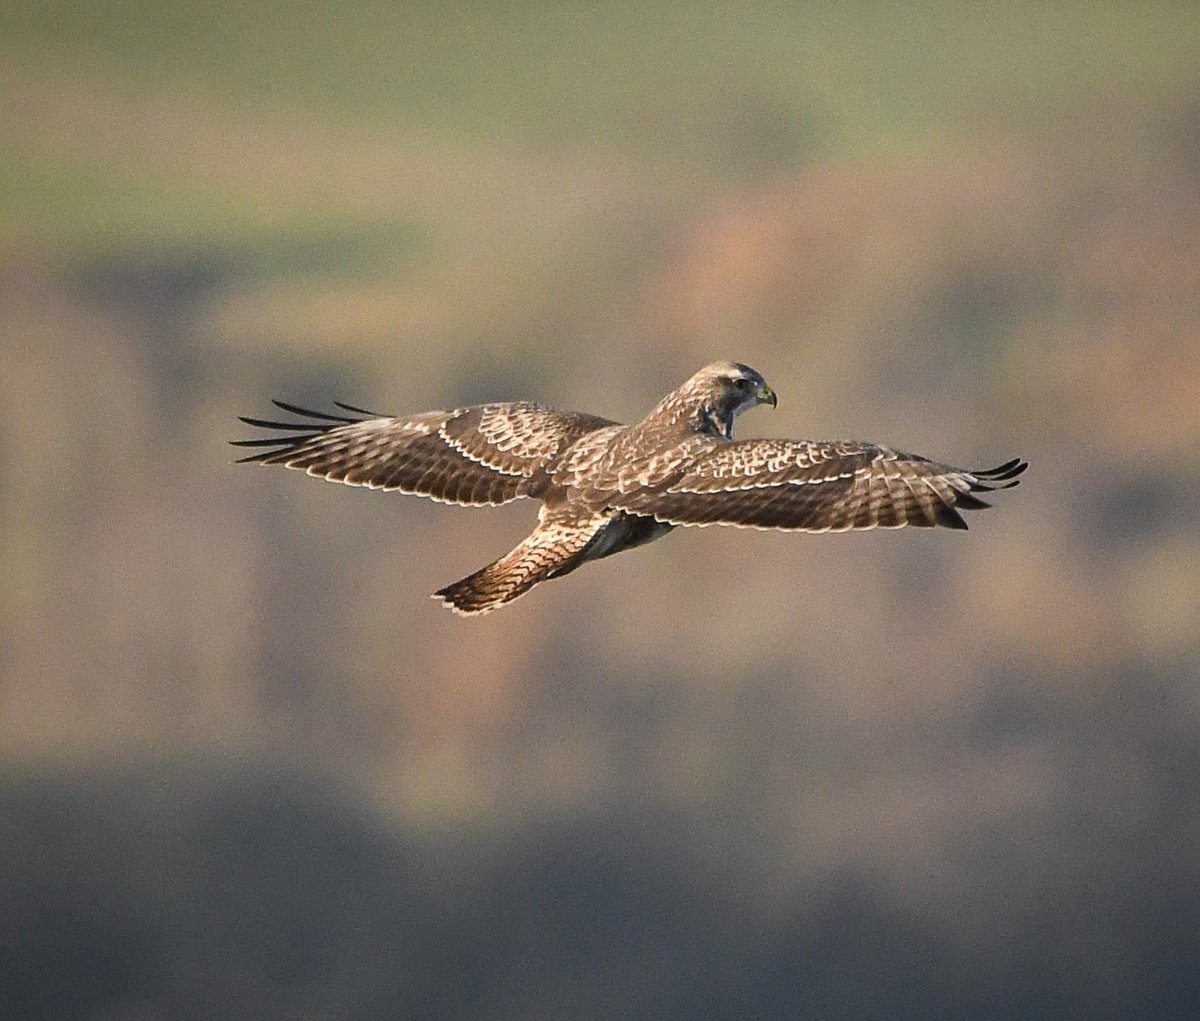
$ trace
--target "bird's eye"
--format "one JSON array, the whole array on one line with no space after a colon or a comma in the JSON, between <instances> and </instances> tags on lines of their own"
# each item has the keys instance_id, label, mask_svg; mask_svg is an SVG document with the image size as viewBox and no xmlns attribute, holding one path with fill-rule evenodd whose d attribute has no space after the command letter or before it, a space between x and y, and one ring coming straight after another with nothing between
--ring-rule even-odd
<instances>
[{"instance_id":1,"label":"bird's eye","mask_svg":"<svg viewBox=\"0 0 1200 1021\"><path fill-rule=\"evenodd\" d=\"M737 389L742 390L746 389L750 384L750 380L744 377L740 377L733 380L734 385Z\"/></svg>"}]
</instances>

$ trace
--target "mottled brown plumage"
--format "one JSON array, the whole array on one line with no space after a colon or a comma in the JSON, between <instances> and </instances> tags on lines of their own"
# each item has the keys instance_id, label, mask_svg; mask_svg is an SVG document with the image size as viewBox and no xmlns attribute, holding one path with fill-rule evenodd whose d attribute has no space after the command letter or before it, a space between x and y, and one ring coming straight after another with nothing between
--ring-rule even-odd
<instances>
[{"instance_id":1,"label":"mottled brown plumage","mask_svg":"<svg viewBox=\"0 0 1200 1021\"><path fill-rule=\"evenodd\" d=\"M331 481L416 494L460 505L499 505L524 496L543 501L536 529L509 554L434 595L459 613L481 614L513 600L540 582L569 573L583 564L651 541L679 526L727 525L816 532L903 526L967 528L958 511L989 506L974 494L1014 486L1027 465L1016 459L987 471L965 471L875 444L732 438L735 418L759 403L776 404L775 394L756 371L738 363L720 362L705 367L660 402L638 425L624 426L595 416L516 401L390 418L338 403L344 414L332 415L274 402L306 420L285 423L244 417L243 422L278 434L234 444L265 449L241 460L297 469Z\"/></svg>"}]
</instances>

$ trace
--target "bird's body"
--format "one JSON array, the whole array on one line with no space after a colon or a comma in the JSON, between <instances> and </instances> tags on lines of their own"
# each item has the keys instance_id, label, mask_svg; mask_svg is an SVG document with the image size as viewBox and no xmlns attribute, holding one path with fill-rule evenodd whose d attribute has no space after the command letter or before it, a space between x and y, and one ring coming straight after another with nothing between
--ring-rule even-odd
<instances>
[{"instance_id":1,"label":"bird's body","mask_svg":"<svg viewBox=\"0 0 1200 1021\"><path fill-rule=\"evenodd\" d=\"M1015 460L988 471L967 472L871 443L733 439L734 420L742 411L761 403L776 404L776 396L757 372L739 363L721 362L705 367L661 401L639 424L627 426L591 415L522 402L491 404L398 417L381 416L339 404L355 417L319 413L276 402L278 406L308 420L289 423L243 418L250 425L279 431L270 437L235 442L267 449L242 460L281 465L333 481L416 494L459 505L499 505L524 496L543 501L536 529L504 557L434 594L461 614L483 614L520 596L540 582L569 573L585 563L651 542L678 526L716 524L816 532L910 525L966 528L958 510L989 506L973 494L1014 485L1026 463Z\"/></svg>"}]
</instances>

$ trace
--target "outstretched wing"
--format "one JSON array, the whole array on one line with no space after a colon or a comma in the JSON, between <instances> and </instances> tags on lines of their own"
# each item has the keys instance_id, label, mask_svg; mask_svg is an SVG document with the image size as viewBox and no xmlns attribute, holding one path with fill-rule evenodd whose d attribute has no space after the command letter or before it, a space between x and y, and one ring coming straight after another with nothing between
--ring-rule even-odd
<instances>
[{"instance_id":1,"label":"outstretched wing","mask_svg":"<svg viewBox=\"0 0 1200 1021\"><path fill-rule=\"evenodd\" d=\"M523 496L539 496L545 484L545 466L571 443L598 428L614 424L596 416L552 409L529 403L500 403L396 417L383 416L337 402L338 409L351 415L322 413L275 401L278 408L301 417L298 421L284 422L242 417L243 422L275 433L256 439L233 441L234 445L265 448L240 460L304 470L309 475L351 485L425 495L439 501L468 505L498 505Z\"/></svg>"},{"instance_id":2,"label":"outstretched wing","mask_svg":"<svg viewBox=\"0 0 1200 1021\"><path fill-rule=\"evenodd\" d=\"M679 465L657 485L652 484L615 497L613 506L675 525L725 524L746 527L824 532L910 525L967 528L958 511L990 506L974 494L1013 486L1028 464L1016 459L986 471L965 471L880 446L854 442L818 442L755 439L707 445L703 451Z\"/></svg>"}]
</instances>

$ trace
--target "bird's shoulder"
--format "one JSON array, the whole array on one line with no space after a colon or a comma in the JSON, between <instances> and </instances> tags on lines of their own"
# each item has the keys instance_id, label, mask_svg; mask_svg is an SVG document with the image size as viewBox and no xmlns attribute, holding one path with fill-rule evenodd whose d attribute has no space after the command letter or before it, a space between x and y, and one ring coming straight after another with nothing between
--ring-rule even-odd
<instances>
[{"instance_id":1,"label":"bird's shoulder","mask_svg":"<svg viewBox=\"0 0 1200 1021\"><path fill-rule=\"evenodd\" d=\"M625 492L642 487L660 485L677 476L681 469L711 447L729 441L690 429L663 429L651 423L640 423L633 426L599 431L579 442L568 453L566 469L559 477L574 487L601 497L611 492Z\"/></svg>"},{"instance_id":2,"label":"bird's shoulder","mask_svg":"<svg viewBox=\"0 0 1200 1021\"><path fill-rule=\"evenodd\" d=\"M622 438L630 432L630 427L611 422L604 423L579 435L568 445L563 448L559 454L546 468L555 483L565 488L578 487L583 480L594 475Z\"/></svg>"},{"instance_id":3,"label":"bird's shoulder","mask_svg":"<svg viewBox=\"0 0 1200 1021\"><path fill-rule=\"evenodd\" d=\"M463 456L501 469L515 462L523 466L551 467L576 441L615 424L608 420L588 413L560 409L532 402L502 402L477 405L456 409L448 413L438 429L439 438Z\"/></svg>"}]
</instances>

